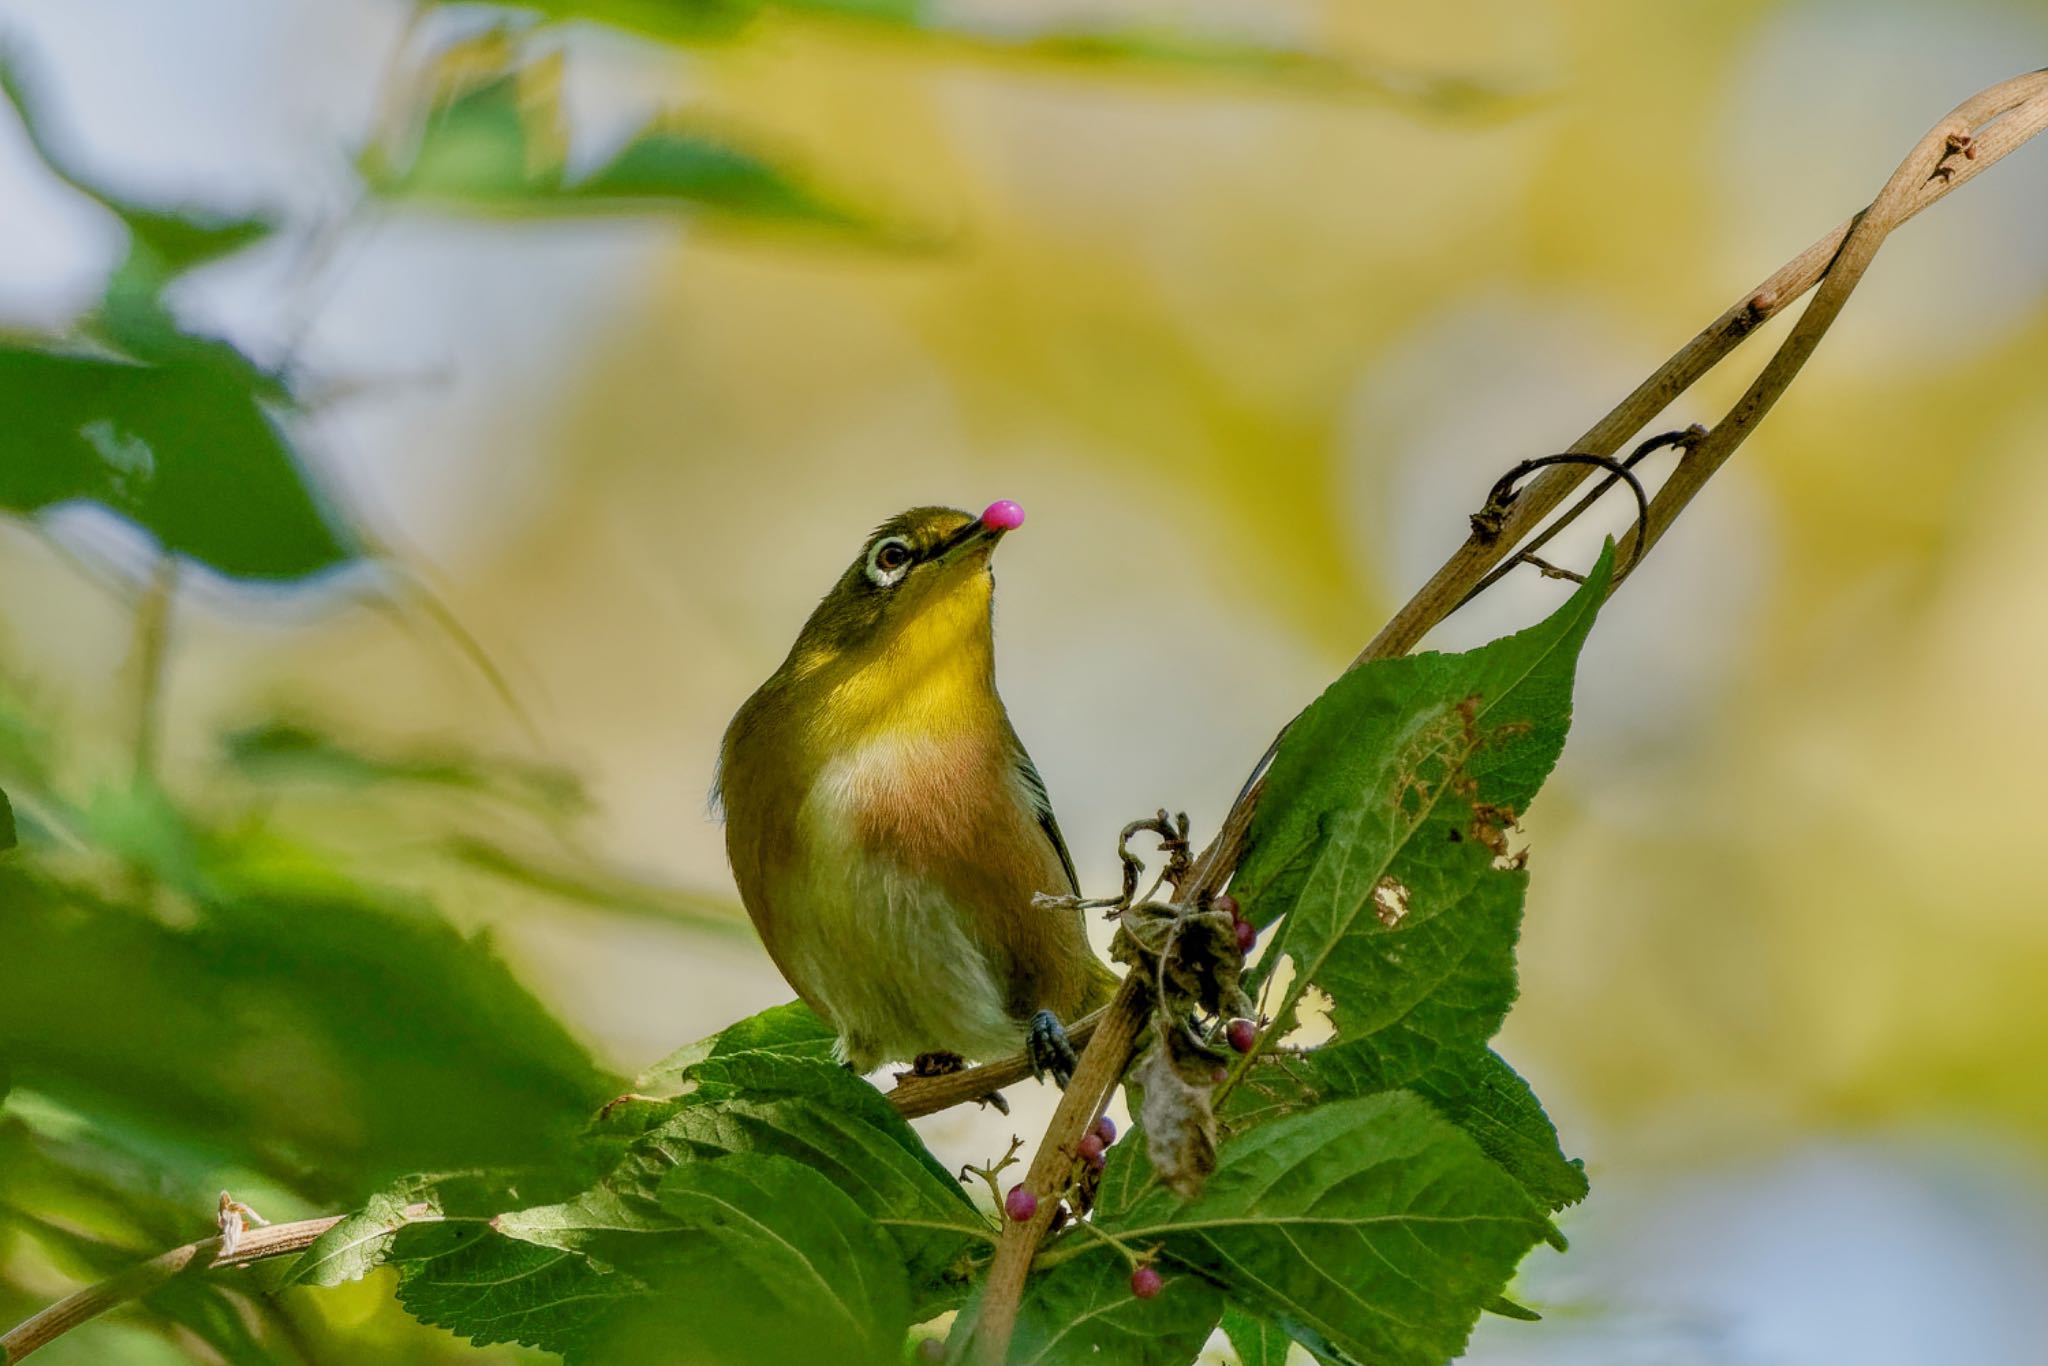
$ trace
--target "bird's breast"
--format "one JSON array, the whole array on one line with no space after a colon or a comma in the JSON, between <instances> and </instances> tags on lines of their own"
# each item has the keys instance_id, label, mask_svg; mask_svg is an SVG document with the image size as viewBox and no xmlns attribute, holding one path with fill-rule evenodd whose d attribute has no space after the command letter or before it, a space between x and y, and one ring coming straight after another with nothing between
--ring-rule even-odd
<instances>
[{"instance_id":1,"label":"bird's breast","mask_svg":"<svg viewBox=\"0 0 2048 1366\"><path fill-rule=\"evenodd\" d=\"M831 843L886 857L906 873L926 874L946 867L969 852L975 828L987 824L991 802L1008 798L1008 784L1000 782L988 745L969 735L939 736L903 733L876 737L831 758L821 768L805 803L806 823Z\"/></svg>"},{"instance_id":2,"label":"bird's breast","mask_svg":"<svg viewBox=\"0 0 2048 1366\"><path fill-rule=\"evenodd\" d=\"M971 750L921 736L874 742L843 754L824 764L804 801L797 824L797 854L778 898L791 908L778 927L790 977L840 1028L850 1056L859 1064L941 1048L985 1057L1015 1044L1018 1033L1006 983L998 979L980 919L975 878L959 876L975 828Z\"/></svg>"}]
</instances>

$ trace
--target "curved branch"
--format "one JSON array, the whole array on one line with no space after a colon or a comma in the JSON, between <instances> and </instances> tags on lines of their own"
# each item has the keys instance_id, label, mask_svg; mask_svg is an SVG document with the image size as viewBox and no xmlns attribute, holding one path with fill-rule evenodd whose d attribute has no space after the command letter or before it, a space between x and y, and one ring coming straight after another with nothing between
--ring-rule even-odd
<instances>
[{"instance_id":1,"label":"curved branch","mask_svg":"<svg viewBox=\"0 0 2048 1366\"><path fill-rule=\"evenodd\" d=\"M221 1256L222 1238L218 1236L174 1248L111 1279L83 1289L30 1317L0 1336L0 1366L13 1366L66 1332L122 1304L141 1297L181 1275L242 1265L301 1252L341 1220L343 1216L327 1216L250 1230L242 1234L233 1255Z\"/></svg>"},{"instance_id":2,"label":"curved branch","mask_svg":"<svg viewBox=\"0 0 2048 1366\"><path fill-rule=\"evenodd\" d=\"M1721 361L1762 323L1821 282L1822 290L1749 390L1718 426L1685 446L1678 466L1616 553L1631 573L1713 472L1721 466L1781 396L1840 310L1887 233L2048 127L2048 69L1993 86L1959 106L1916 144L1870 207L1791 260L1673 356L1572 447L1576 453L1607 458ZM1129 1063L1146 1011L1141 987L1127 974L1036 1153L1026 1184L1041 1199L1034 1219L1005 1228L982 1298L973 1344L981 1366L1005 1363L1030 1265L1049 1227L1060 1185L1078 1141ZM1406 653L1473 594L1485 578L1590 473L1588 464L1556 464L1518 494L1498 526L1476 526L1469 538L1346 668ZM1264 780L1262 759L1175 899L1195 905L1222 888L1236 866ZM945 1079L973 1096L1029 1073L1014 1057ZM1581 502L1564 521L1591 505ZM901 1085L890 1097L903 1104Z\"/></svg>"},{"instance_id":3,"label":"curved branch","mask_svg":"<svg viewBox=\"0 0 2048 1366\"><path fill-rule=\"evenodd\" d=\"M1838 226L1774 272L1692 339L1571 446L1574 452L1610 456L1737 348L1752 332L1847 265L1817 318L1811 308L1754 385L1720 425L1694 443L1652 503L1649 542L1653 546L1701 485L1731 455L1792 380L1866 267L1884 235L1978 175L2048 127L2048 68L1992 86L1957 107L1921 140L1870 208ZM1349 666L1406 653L1454 610L1591 472L1583 467L1557 466L1521 489L1496 534L1474 533L1385 625ZM1032 1075L1022 1052L947 1077L905 1080L888 1093L898 1109L913 1117L967 1101ZM1202 862L1233 866L1259 785L1252 781L1234 804ZM1632 531L1617 558L1632 569L1637 562ZM1222 881L1197 878L1213 891ZM1856 252L1846 251L1853 233Z\"/></svg>"}]
</instances>

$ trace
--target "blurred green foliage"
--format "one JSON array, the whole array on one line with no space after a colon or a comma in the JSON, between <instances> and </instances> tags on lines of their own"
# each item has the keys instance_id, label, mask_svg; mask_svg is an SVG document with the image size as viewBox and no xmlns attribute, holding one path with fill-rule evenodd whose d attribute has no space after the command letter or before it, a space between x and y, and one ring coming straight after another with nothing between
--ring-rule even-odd
<instances>
[{"instance_id":1,"label":"blurred green foliage","mask_svg":"<svg viewBox=\"0 0 2048 1366\"><path fill-rule=\"evenodd\" d=\"M46 1359L470 1360L478 1354L387 1310L394 1279L415 1311L464 1330L502 1310L496 1340L587 1342L595 1323L562 1317L592 1276L582 1253L488 1232L487 1216L623 1192L657 1224L621 1255L660 1285L690 1268L672 1236L701 1218L708 1191L674 1189L631 1157L671 1149L734 1163L736 1206L806 1102L742 1103L717 1088L822 1070L830 1041L802 1012L769 1012L657 1066L642 1086L708 1090L702 1113L631 1103L585 1134L592 1107L622 1086L465 926L535 893L595 913L743 934L724 899L650 885L581 845L582 788L557 770L442 747L358 742L302 718L232 731L220 772L139 785L78 760L95 743L51 698L9 696L0 736L0 850L0 946L0 1318L203 1233L223 1183L276 1217L332 1210L392 1182L344 1231L367 1255L303 1277L320 1285L395 1260L369 1288L274 1293L271 1274L175 1282L125 1321L58 1345ZM746 72L736 113L665 112L581 170L538 29L449 51L390 132L354 148L363 191L385 204L495 219L680 212L890 244L927 236L867 207L889 161L931 159L969 194L993 245L949 283L953 296L874 307L942 364L974 433L1019 431L1174 482L1233 538L1229 586L1335 659L1381 587L1347 555L1340 430L1362 367L1402 355L1473 274L1571 290L1570 306L1642 308L1657 281L1646 359L1769 262L1726 259L1711 149L1747 94L1727 69L1760 15L1619 26L1603 96L1557 112L1554 137L1473 153L1406 128L1364 137L1299 108L1238 150L1216 140L1229 208L1156 186L1121 239L1011 166L956 166L907 129L962 108L904 69L955 57L1272 81L1275 89L1385 93L1454 113L1520 107L1481 82L1381 75L1310 51L1103 25L970 28L925 5L553 0L519 11L695 45L763 35L786 50ZM2031 893L2007 855L2027 836L2025 725L1987 726L1967 762L1926 718L1983 708L1981 673L1929 664L2028 638L2025 528L1990 569L1956 552L2019 496L1978 490L1999 423L2019 431L2039 383L2039 320L1915 369L1818 368L1752 489L1828 515L1785 519L1795 577L1758 637L1754 732L1693 759L1654 832L1563 802L1553 845L1581 933L1551 942L1550 1062L1615 1114L1717 1084L1783 1114L1866 1118L1950 1103L2042 1132L2041 1098L2011 1059L2033 1046ZM166 294L196 270L273 241L270 220L132 202L70 166L10 71L6 90L47 169L121 222L129 244L76 326L0 349L0 504L28 516L82 498L130 519L168 550L235 577L294 581L365 556L301 445L303 380L181 320ZM1370 958L1337 975L1339 1040L1294 1087L1238 1090L1226 1118L1315 1154L1319 1111L1402 1142L1421 1134L1501 1215L1503 1250L1543 1229L1496 1176L1507 1171L1542 1210L1585 1193L1531 1091L1486 1044L1512 996L1515 899L1489 901L1459 1009L1375 1031ZM716 261L658 299L736 333L729 359L675 398L672 353L634 341L583 414L593 489L636 433L623 386L660 392L664 438L679 400L705 435L613 471L634 506L727 497L751 529L766 498L670 477L711 445L760 435L708 398L783 421L797 374L872 346L863 285L764 284ZM1152 1345L1172 1359L1217 1319L1248 1362L1277 1360L1293 1337L1177 1269L1160 1301L1131 1301L1110 1255L1074 1255L1039 1282L1020 1328L1028 1344ZM491 585L539 621L581 528L568 498ZM823 1257L875 1242L843 1205L819 1194L819 1218L776 1232ZM1181 1264L1274 1271L1273 1248L1182 1231ZM1278 1275L1291 1308L1328 1318L1328 1286ZM1142 1137L1117 1148L1114 1189L1143 1184ZM1873 908L1850 937L1813 918L1831 901ZM1345 194L1342 167L1427 168ZM1654 918L1637 892L1673 882L1700 887ZM393 1210L422 1195L442 1204L440 1226L410 1225ZM1133 159L1171 179L1171 148L1141 136ZM1035 120L1049 108L1021 81L996 91ZM1909 467L1938 487L1902 505L1892 476ZM1075 182L1122 214L1128 204L1085 167ZM923 1310L958 1298L944 1278L914 1288ZM1208 109L1171 105L1159 123L1206 128ZM1972 608L1980 576L2025 590ZM1690 817L1736 806L1753 815L1739 830ZM483 1163L490 1174L423 1180L405 1173ZM993 117L979 104L954 132L968 145ZM790 320L820 329L815 349L786 344ZM1402 444L1381 414L1357 440ZM1483 219L1524 225L1498 241L1470 226ZM819 423L848 426L826 393ZM1296 1313L1302 1340L1335 1345Z\"/></svg>"},{"instance_id":2,"label":"blurred green foliage","mask_svg":"<svg viewBox=\"0 0 2048 1366\"><path fill-rule=\"evenodd\" d=\"M889 1358L908 1323L961 1302L965 1252L988 1233L955 1182L873 1089L837 1068L818 1022L796 1008L757 1017L656 1067L649 1082L687 1088L680 1102L630 1103L589 1131L596 1107L623 1087L429 890L466 871L595 910L731 931L738 923L725 901L654 887L584 851L569 829L586 810L579 783L558 770L451 750L375 750L295 720L231 730L207 792L160 786L146 754L113 778L68 754L59 707L0 687L0 850L22 842L0 873L0 1317L13 1320L52 1298L61 1281L101 1279L204 1232L220 1186L280 1219L372 1200L313 1249L292 1274L176 1278L123 1316L179 1351L234 1361L439 1360L457 1349L365 1301L305 1297L395 1262L406 1307L475 1339L634 1355L650 1332L719 1355L772 1342ZM147 533L160 552L238 579L298 582L370 555L303 449L304 385L289 356L268 364L183 320L171 299L189 275L269 242L271 219L136 201L73 163L13 57L0 86L46 171L120 222L128 240L92 307L63 331L0 345L0 507L26 517L91 502ZM676 113L656 117L587 170L570 171L559 55L538 54L519 33L496 28L438 53L398 126L365 142L356 164L366 196L467 214L532 217L686 210L886 242L916 239L844 205L737 134ZM982 34L932 27L919 4L620 4L544 5L547 18L595 20L676 41L724 40L769 11L862 21L1037 57L1300 74L1303 55L1165 34ZM670 1289L733 1299L828 1269L829 1296L789 1293L773 1316L677 1317ZM146 1337L103 1329L49 1349L53 1363L101 1351L150 1360ZM627 1313L589 1314L596 1266ZM153 710L164 680L147 676L139 705ZM420 1198L436 1206L431 1226L404 1214ZM603 1217L631 1206L643 1226L617 1227ZM404 832L412 852L391 858L390 831Z\"/></svg>"},{"instance_id":3,"label":"blurred green foliage","mask_svg":"<svg viewBox=\"0 0 2048 1366\"><path fill-rule=\"evenodd\" d=\"M762 222L785 222L872 233L852 212L831 205L787 173L725 139L657 122L637 132L592 171L570 177L559 91L559 57L519 66L512 50L492 36L464 50L473 61L477 47L489 54L480 73L466 72L471 60L444 58L453 82L437 99L401 167L388 167L382 148L373 148L363 167L368 188L386 198L421 201L470 212L496 212L525 217L578 213L614 214L678 208L707 210Z\"/></svg>"}]
</instances>

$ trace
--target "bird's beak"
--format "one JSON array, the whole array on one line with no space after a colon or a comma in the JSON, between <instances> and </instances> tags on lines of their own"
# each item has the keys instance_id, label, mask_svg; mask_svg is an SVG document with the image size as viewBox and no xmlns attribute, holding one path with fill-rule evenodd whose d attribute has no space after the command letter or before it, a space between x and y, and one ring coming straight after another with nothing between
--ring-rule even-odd
<instances>
[{"instance_id":1,"label":"bird's beak","mask_svg":"<svg viewBox=\"0 0 2048 1366\"><path fill-rule=\"evenodd\" d=\"M978 520L969 523L940 543L934 550L931 557L936 563L949 564L959 561L977 549L991 550L1004 533L1004 529L992 526Z\"/></svg>"}]
</instances>

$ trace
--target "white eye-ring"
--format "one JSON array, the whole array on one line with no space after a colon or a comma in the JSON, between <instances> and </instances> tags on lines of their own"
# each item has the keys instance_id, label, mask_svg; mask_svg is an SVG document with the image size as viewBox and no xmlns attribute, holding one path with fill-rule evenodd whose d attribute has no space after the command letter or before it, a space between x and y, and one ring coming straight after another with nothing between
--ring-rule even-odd
<instances>
[{"instance_id":1,"label":"white eye-ring","mask_svg":"<svg viewBox=\"0 0 2048 1366\"><path fill-rule=\"evenodd\" d=\"M890 536L880 539L870 549L866 563L866 575L877 587L892 587L904 577L914 560L914 555L908 542L899 537Z\"/></svg>"}]
</instances>

